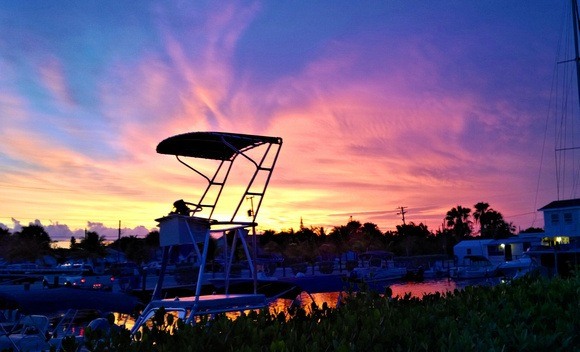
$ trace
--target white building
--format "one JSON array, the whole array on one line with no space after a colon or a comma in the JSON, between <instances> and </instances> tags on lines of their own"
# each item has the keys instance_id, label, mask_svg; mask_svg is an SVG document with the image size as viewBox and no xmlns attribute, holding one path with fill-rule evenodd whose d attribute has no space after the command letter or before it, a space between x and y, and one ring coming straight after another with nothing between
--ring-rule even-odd
<instances>
[{"instance_id":1,"label":"white building","mask_svg":"<svg viewBox=\"0 0 580 352\"><path fill-rule=\"evenodd\" d=\"M541 245L533 246L529 253L542 267L547 268L550 274L569 275L580 263L580 199L563 200L554 201L539 209L544 215L544 226L545 232L535 234L541 241Z\"/></svg>"},{"instance_id":2,"label":"white building","mask_svg":"<svg viewBox=\"0 0 580 352\"><path fill-rule=\"evenodd\" d=\"M539 209L544 215L544 226L545 232L543 235L543 245L568 244L580 238L580 199L570 199L566 200L554 201Z\"/></svg>"},{"instance_id":3,"label":"white building","mask_svg":"<svg viewBox=\"0 0 580 352\"><path fill-rule=\"evenodd\" d=\"M454 246L454 253L458 265L462 265L465 261L466 257L480 256L489 259L492 264L499 264L519 259L533 246L540 244L540 237L533 235L521 234L521 235L509 238L496 240L492 239L465 240Z\"/></svg>"}]
</instances>

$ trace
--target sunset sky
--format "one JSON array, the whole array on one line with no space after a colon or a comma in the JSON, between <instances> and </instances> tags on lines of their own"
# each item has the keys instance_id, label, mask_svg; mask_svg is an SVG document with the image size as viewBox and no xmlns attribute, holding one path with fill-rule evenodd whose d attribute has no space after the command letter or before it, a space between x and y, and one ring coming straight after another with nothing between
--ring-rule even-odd
<instances>
[{"instance_id":1,"label":"sunset sky","mask_svg":"<svg viewBox=\"0 0 580 352\"><path fill-rule=\"evenodd\" d=\"M120 220L124 235L143 235L156 226L155 219L168 213L175 199L197 200L204 183L170 156L155 153L158 142L175 134L196 131L220 131L283 137L284 145L257 221L262 229L298 229L302 217L305 227L345 225L349 219L375 223L384 232L402 223L396 207L407 207L406 221L426 224L433 232L439 228L447 211L458 205L472 208L479 201L487 202L518 228L543 227L543 216L535 210L557 198L552 159L554 138L545 138L551 86L564 10L564 2L548 0L522 1L267 1L261 2L167 1L11 1L0 5L0 225L13 231L32 222L44 225L53 239L67 239L87 228L114 240Z\"/></svg>"}]
</instances>

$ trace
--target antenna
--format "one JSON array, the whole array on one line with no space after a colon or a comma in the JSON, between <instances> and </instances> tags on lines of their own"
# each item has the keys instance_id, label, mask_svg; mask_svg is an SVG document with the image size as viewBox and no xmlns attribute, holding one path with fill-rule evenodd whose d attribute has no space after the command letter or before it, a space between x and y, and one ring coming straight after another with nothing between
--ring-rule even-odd
<instances>
[{"instance_id":1,"label":"antenna","mask_svg":"<svg viewBox=\"0 0 580 352\"><path fill-rule=\"evenodd\" d=\"M250 200L251 206L247 213L249 217L255 218L254 217L255 215L253 201L254 196L253 195L251 196L246 196L246 200Z\"/></svg>"}]
</instances>

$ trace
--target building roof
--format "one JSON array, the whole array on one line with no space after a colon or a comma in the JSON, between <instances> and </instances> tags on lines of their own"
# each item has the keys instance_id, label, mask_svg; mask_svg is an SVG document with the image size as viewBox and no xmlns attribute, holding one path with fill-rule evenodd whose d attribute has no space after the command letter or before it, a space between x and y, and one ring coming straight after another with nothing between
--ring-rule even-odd
<instances>
[{"instance_id":1,"label":"building roof","mask_svg":"<svg viewBox=\"0 0 580 352\"><path fill-rule=\"evenodd\" d=\"M571 199L554 201L550 203L539 209L539 211L543 211L545 210L563 208L580 207L580 198L576 198L578 199Z\"/></svg>"},{"instance_id":2,"label":"building roof","mask_svg":"<svg viewBox=\"0 0 580 352\"><path fill-rule=\"evenodd\" d=\"M493 239L469 239L467 240L463 240L455 245L454 248L460 248L464 247L468 248L476 246L481 246L481 247L485 246L494 241Z\"/></svg>"},{"instance_id":3,"label":"building roof","mask_svg":"<svg viewBox=\"0 0 580 352\"><path fill-rule=\"evenodd\" d=\"M540 232L542 233L539 233L535 236L530 236L526 234L524 234L508 238L494 240L494 241L490 242L491 245L510 244L522 243L529 242L540 242L541 238L544 234L544 232Z\"/></svg>"}]
</instances>

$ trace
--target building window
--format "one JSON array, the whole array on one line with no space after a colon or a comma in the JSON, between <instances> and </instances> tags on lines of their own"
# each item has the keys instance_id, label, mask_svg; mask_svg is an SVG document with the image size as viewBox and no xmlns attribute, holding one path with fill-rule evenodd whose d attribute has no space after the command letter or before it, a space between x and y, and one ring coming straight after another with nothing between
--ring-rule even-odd
<instances>
[{"instance_id":1,"label":"building window","mask_svg":"<svg viewBox=\"0 0 580 352\"><path fill-rule=\"evenodd\" d=\"M567 224L572 224L573 222L573 218L572 213L564 213L564 222Z\"/></svg>"},{"instance_id":2,"label":"building window","mask_svg":"<svg viewBox=\"0 0 580 352\"><path fill-rule=\"evenodd\" d=\"M554 226L555 225L559 223L559 214L551 214L551 222Z\"/></svg>"}]
</instances>

